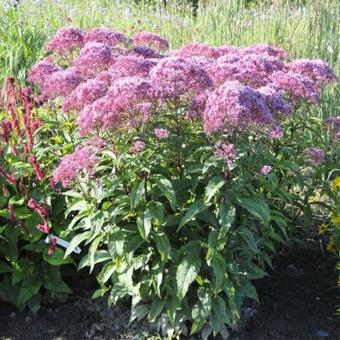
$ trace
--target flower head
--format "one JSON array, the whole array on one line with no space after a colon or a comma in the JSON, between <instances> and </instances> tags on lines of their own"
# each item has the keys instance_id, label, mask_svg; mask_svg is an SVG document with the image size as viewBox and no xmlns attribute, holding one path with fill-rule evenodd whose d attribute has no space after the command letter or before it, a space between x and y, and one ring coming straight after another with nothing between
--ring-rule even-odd
<instances>
[{"instance_id":1,"label":"flower head","mask_svg":"<svg viewBox=\"0 0 340 340\"><path fill-rule=\"evenodd\" d=\"M107 45L102 43L92 42L88 42L81 50L78 58L75 62L75 64L81 73L85 76L90 76L108 68L110 64L112 55L111 48Z\"/></svg>"},{"instance_id":2,"label":"flower head","mask_svg":"<svg viewBox=\"0 0 340 340\"><path fill-rule=\"evenodd\" d=\"M169 48L169 45L167 40L156 34L155 33L142 31L137 33L132 36L132 41L135 46L140 45L157 49L158 50L165 50Z\"/></svg>"},{"instance_id":3,"label":"flower head","mask_svg":"<svg viewBox=\"0 0 340 340\"><path fill-rule=\"evenodd\" d=\"M296 73L301 74L306 77L312 80L318 87L322 87L327 83L333 82L337 80L337 78L330 68L328 64L322 60L318 59L314 60L306 59L299 59L301 60L296 60L287 64L288 69Z\"/></svg>"},{"instance_id":4,"label":"flower head","mask_svg":"<svg viewBox=\"0 0 340 340\"><path fill-rule=\"evenodd\" d=\"M126 45L128 40L125 36L125 35L119 32L117 32L109 28L94 28L85 32L84 37L84 42L86 43L93 42L102 43L107 45L110 47L115 47L118 45Z\"/></svg>"},{"instance_id":5,"label":"flower head","mask_svg":"<svg viewBox=\"0 0 340 340\"><path fill-rule=\"evenodd\" d=\"M336 191L340 190L340 176L338 176L333 180L332 179L331 185L333 193L334 192L338 192Z\"/></svg>"},{"instance_id":6,"label":"flower head","mask_svg":"<svg viewBox=\"0 0 340 340\"><path fill-rule=\"evenodd\" d=\"M91 104L98 99L104 96L108 89L108 83L94 79L91 79L86 82L80 84L69 96L65 98L63 105L63 111L67 111L71 109L80 110L85 106Z\"/></svg>"},{"instance_id":7,"label":"flower head","mask_svg":"<svg viewBox=\"0 0 340 340\"><path fill-rule=\"evenodd\" d=\"M325 234L327 230L328 229L326 224L324 222L322 225L321 223L318 227L318 234L321 235Z\"/></svg>"},{"instance_id":8,"label":"flower head","mask_svg":"<svg viewBox=\"0 0 340 340\"><path fill-rule=\"evenodd\" d=\"M63 97L68 95L81 83L83 79L77 69L71 68L64 70L55 72L50 75L47 79L43 87L42 92L43 96L50 98L54 98L59 96L63 96Z\"/></svg>"},{"instance_id":9,"label":"flower head","mask_svg":"<svg viewBox=\"0 0 340 340\"><path fill-rule=\"evenodd\" d=\"M134 154L142 152L145 148L145 143L143 141L139 140L135 142L134 142L132 146L129 151L131 152L129 153L136 153Z\"/></svg>"},{"instance_id":10,"label":"flower head","mask_svg":"<svg viewBox=\"0 0 340 340\"><path fill-rule=\"evenodd\" d=\"M266 176L270 173L272 172L272 167L269 165L264 165L261 170L261 172L260 170L261 174L265 175Z\"/></svg>"},{"instance_id":11,"label":"flower head","mask_svg":"<svg viewBox=\"0 0 340 340\"><path fill-rule=\"evenodd\" d=\"M117 129L133 127L136 128L143 122L148 120L152 109L153 89L150 82L144 79L136 77L127 77L113 82L106 95L99 99L89 106L85 106L78 116L78 128L82 135L87 134L96 129Z\"/></svg>"},{"instance_id":12,"label":"flower head","mask_svg":"<svg viewBox=\"0 0 340 340\"><path fill-rule=\"evenodd\" d=\"M210 46L206 44L198 43L190 43L177 50L171 53L174 55L185 58L190 58L195 56L198 57L204 57L210 59L216 59L222 55L222 50L218 48Z\"/></svg>"},{"instance_id":13,"label":"flower head","mask_svg":"<svg viewBox=\"0 0 340 340\"><path fill-rule=\"evenodd\" d=\"M266 103L263 95L255 90L238 82L234 81L235 82L227 82L223 85L215 90L208 98L204 113L204 129L206 133L210 134L216 131L227 130L233 130L234 128L245 129L254 126L265 126L274 123L274 119Z\"/></svg>"},{"instance_id":14,"label":"flower head","mask_svg":"<svg viewBox=\"0 0 340 340\"><path fill-rule=\"evenodd\" d=\"M167 129L161 128L155 128L154 131L154 133L157 139L164 139L169 137L170 133Z\"/></svg>"},{"instance_id":15,"label":"flower head","mask_svg":"<svg viewBox=\"0 0 340 340\"><path fill-rule=\"evenodd\" d=\"M93 175L95 167L100 160L97 154L104 146L106 144L100 138L94 137L89 141L81 145L77 146L76 150L71 154L67 155L62 158L60 163L58 167L54 170L52 176L54 184L55 183L61 182L63 187L66 188L70 185L70 182L78 176L82 171L86 171L89 175Z\"/></svg>"},{"instance_id":16,"label":"flower head","mask_svg":"<svg viewBox=\"0 0 340 340\"><path fill-rule=\"evenodd\" d=\"M48 42L47 47L47 51L55 51L65 53L74 49L83 47L83 33L80 29L72 27L66 27L59 30L53 38Z\"/></svg>"},{"instance_id":17,"label":"flower head","mask_svg":"<svg viewBox=\"0 0 340 340\"><path fill-rule=\"evenodd\" d=\"M40 87L43 87L47 78L52 74L55 72L63 70L60 68L62 67L57 66L46 60L44 60L32 66L28 76L28 80L33 83Z\"/></svg>"},{"instance_id":18,"label":"flower head","mask_svg":"<svg viewBox=\"0 0 340 340\"><path fill-rule=\"evenodd\" d=\"M317 86L308 78L301 74L291 71L286 72L284 71L279 71L273 73L270 77L272 84L276 89L282 93L290 95L293 100L307 100L316 105L319 101L319 90Z\"/></svg>"},{"instance_id":19,"label":"flower head","mask_svg":"<svg viewBox=\"0 0 340 340\"><path fill-rule=\"evenodd\" d=\"M325 154L323 150L319 148L313 147L309 148L304 149L304 154L307 159L308 163L309 163L312 165L320 165L324 162L325 156Z\"/></svg>"},{"instance_id":20,"label":"flower head","mask_svg":"<svg viewBox=\"0 0 340 340\"><path fill-rule=\"evenodd\" d=\"M160 97L178 97L185 94L191 96L199 93L212 86L212 81L204 69L196 63L192 62L191 60L177 57L168 57L160 60L158 63L150 72L150 79L154 86L156 91Z\"/></svg>"},{"instance_id":21,"label":"flower head","mask_svg":"<svg viewBox=\"0 0 340 340\"><path fill-rule=\"evenodd\" d=\"M221 141L220 141L215 144L215 150L214 155L215 157L224 159L228 166L232 166L235 160L237 153L234 144L226 144Z\"/></svg>"},{"instance_id":22,"label":"flower head","mask_svg":"<svg viewBox=\"0 0 340 340\"><path fill-rule=\"evenodd\" d=\"M112 65L109 69L110 74L113 81L121 78L128 77L141 77L145 78L148 77L150 70L156 65L155 61L138 56L130 55L126 56L121 56L117 57Z\"/></svg>"}]
</instances>

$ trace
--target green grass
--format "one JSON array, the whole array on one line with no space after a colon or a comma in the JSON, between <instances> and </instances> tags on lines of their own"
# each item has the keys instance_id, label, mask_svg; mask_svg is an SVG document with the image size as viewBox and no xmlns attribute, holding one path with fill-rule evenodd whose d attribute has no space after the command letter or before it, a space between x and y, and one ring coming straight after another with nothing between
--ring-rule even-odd
<instances>
[{"instance_id":1,"label":"green grass","mask_svg":"<svg viewBox=\"0 0 340 340\"><path fill-rule=\"evenodd\" d=\"M147 30L156 32L168 38L173 49L190 41L206 42L215 45L230 45L243 46L255 43L265 42L285 48L292 58L322 58L330 64L338 75L340 75L340 20L340 2L336 0L301 0L290 1L286 0L258 1L247 7L244 0L201 0L195 17L191 8L182 1L169 0L166 9L162 5L163 1L155 0L153 6L150 2L127 0L20 0L20 6L1 15L2 8L0 4L0 81L10 73L24 81L28 69L35 61L43 56L45 43L57 29L66 25L71 25L83 28L99 26L111 27L129 34L139 30ZM340 86L332 86L324 95L320 108L317 109L318 115L326 116L340 113Z\"/></svg>"}]
</instances>

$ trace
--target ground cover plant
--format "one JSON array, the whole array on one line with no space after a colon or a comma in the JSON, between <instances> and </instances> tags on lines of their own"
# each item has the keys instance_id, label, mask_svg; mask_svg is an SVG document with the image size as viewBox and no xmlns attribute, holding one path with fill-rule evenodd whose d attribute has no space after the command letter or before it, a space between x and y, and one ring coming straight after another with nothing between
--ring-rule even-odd
<instances>
[{"instance_id":1,"label":"ground cover plant","mask_svg":"<svg viewBox=\"0 0 340 340\"><path fill-rule=\"evenodd\" d=\"M63 264L72 263L72 258L64 259L64 251L56 248L55 238L51 234L52 223L54 232L65 229L64 220L63 197L57 197L50 188L49 173L54 168L62 154L60 150L61 143L53 143L53 128L55 124L44 122L36 109L35 97L30 88L22 88L13 77L9 77L3 88L1 99L0 180L1 195L0 200L0 269L1 276L0 287L0 300L8 301L23 310L27 305L34 313L38 311L42 296L40 292L44 290L49 298L64 297L72 292L62 279L60 269ZM48 234L51 238L49 247L45 242L45 238ZM64 134L68 133L64 126Z\"/></svg>"},{"instance_id":2,"label":"ground cover plant","mask_svg":"<svg viewBox=\"0 0 340 340\"><path fill-rule=\"evenodd\" d=\"M226 339L228 332L227 327L235 328L240 316L240 309L244 298L259 299L250 280L265 276L265 266L271 266L271 257L280 243L285 241L298 217L303 213L306 225L310 222L312 204L321 203L311 199L324 176L329 174L338 157L336 153L337 133L329 144L324 144L319 130L324 128L322 121L307 119L311 105L318 105L323 88L337 79L327 64L321 60L290 60L286 51L280 48L261 44L241 48L230 46L215 47L194 42L175 50L169 50L169 42L161 36L148 32L140 32L130 36L105 28L83 30L73 27L64 27L47 43L47 56L32 67L27 79L39 88L40 100L47 109L53 105L58 121L78 128L71 133L75 151L63 157L50 178L55 191L66 196L66 216L72 220L62 235L72 241L66 251L66 258L79 244L85 251L79 267L97 268L100 287L94 294L94 298L107 294L111 304L128 295L132 302L131 321L147 317L150 322L160 321L167 335L195 333L203 329L203 336L220 333Z\"/></svg>"}]
</instances>

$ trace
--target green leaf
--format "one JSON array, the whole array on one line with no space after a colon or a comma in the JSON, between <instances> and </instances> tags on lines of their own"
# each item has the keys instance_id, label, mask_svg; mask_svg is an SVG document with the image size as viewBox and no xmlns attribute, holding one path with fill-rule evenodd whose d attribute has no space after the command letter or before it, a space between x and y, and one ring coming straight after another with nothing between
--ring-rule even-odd
<instances>
[{"instance_id":1,"label":"green leaf","mask_svg":"<svg viewBox=\"0 0 340 340\"><path fill-rule=\"evenodd\" d=\"M167 260L170 256L171 250L171 245L168 236L163 232L155 235L155 240L157 248L161 256L161 258L163 262Z\"/></svg>"},{"instance_id":2,"label":"green leaf","mask_svg":"<svg viewBox=\"0 0 340 340\"><path fill-rule=\"evenodd\" d=\"M8 272L12 272L13 270L10 266L3 262L0 262L0 274L6 273Z\"/></svg>"},{"instance_id":3,"label":"green leaf","mask_svg":"<svg viewBox=\"0 0 340 340\"><path fill-rule=\"evenodd\" d=\"M110 262L110 263L105 264L98 276L98 282L103 285L104 284L110 279L112 275L116 270L116 265L114 262Z\"/></svg>"},{"instance_id":4,"label":"green leaf","mask_svg":"<svg viewBox=\"0 0 340 340\"><path fill-rule=\"evenodd\" d=\"M226 203L222 203L219 210L219 217L220 217L219 221L221 225L221 227L220 238L224 239L228 232L235 218L235 214L236 210L234 206L231 205Z\"/></svg>"},{"instance_id":5,"label":"green leaf","mask_svg":"<svg viewBox=\"0 0 340 340\"><path fill-rule=\"evenodd\" d=\"M226 276L226 262L224 258L224 257L217 253L215 253L211 260L211 264L213 268L214 277L215 281L215 289L218 291L222 289L224 280Z\"/></svg>"},{"instance_id":6,"label":"green leaf","mask_svg":"<svg viewBox=\"0 0 340 340\"><path fill-rule=\"evenodd\" d=\"M136 183L133 187L131 191L130 198L131 202L131 206L133 209L137 207L140 202L144 199L145 192L144 181L143 181L139 183Z\"/></svg>"},{"instance_id":7,"label":"green leaf","mask_svg":"<svg viewBox=\"0 0 340 340\"><path fill-rule=\"evenodd\" d=\"M108 247L110 254L114 257L119 256L119 257L123 256L124 249L124 245L125 241L124 238L124 234L121 230L117 230L119 231L116 231L109 236L109 242ZM131 244L131 240L130 238L130 242Z\"/></svg>"},{"instance_id":8,"label":"green leaf","mask_svg":"<svg viewBox=\"0 0 340 340\"><path fill-rule=\"evenodd\" d=\"M149 209L152 216L159 224L162 224L164 219L164 206L162 203L154 201L151 201L149 204Z\"/></svg>"},{"instance_id":9,"label":"green leaf","mask_svg":"<svg viewBox=\"0 0 340 340\"><path fill-rule=\"evenodd\" d=\"M24 201L25 201L24 197L22 197L12 196L9 200L8 204L10 204L14 206L19 206L23 205Z\"/></svg>"},{"instance_id":10,"label":"green leaf","mask_svg":"<svg viewBox=\"0 0 340 340\"><path fill-rule=\"evenodd\" d=\"M221 296L217 295L213 302L212 307L212 309L217 318L224 323L229 323L230 325L230 319L227 313L227 309L226 304L224 300Z\"/></svg>"},{"instance_id":11,"label":"green leaf","mask_svg":"<svg viewBox=\"0 0 340 340\"><path fill-rule=\"evenodd\" d=\"M211 199L218 191L220 189L224 186L225 182L225 181L222 177L218 176L215 176L211 178L205 190L205 198L204 202L207 203L209 203Z\"/></svg>"},{"instance_id":12,"label":"green leaf","mask_svg":"<svg viewBox=\"0 0 340 340\"><path fill-rule=\"evenodd\" d=\"M155 298L154 298L150 309L148 317L150 322L154 322L163 310L165 305L165 303L157 297Z\"/></svg>"},{"instance_id":13,"label":"green leaf","mask_svg":"<svg viewBox=\"0 0 340 340\"><path fill-rule=\"evenodd\" d=\"M245 228L240 231L239 232L242 237L246 242L250 248L252 252L253 252L256 254L258 253L257 244L257 243L252 232L247 228Z\"/></svg>"},{"instance_id":14,"label":"green leaf","mask_svg":"<svg viewBox=\"0 0 340 340\"><path fill-rule=\"evenodd\" d=\"M137 218L137 226L140 234L143 239L147 240L147 238L151 230L152 224L152 216L148 208L142 213L143 215L143 217L142 218L139 213L139 216Z\"/></svg>"},{"instance_id":15,"label":"green leaf","mask_svg":"<svg viewBox=\"0 0 340 340\"><path fill-rule=\"evenodd\" d=\"M241 282L241 286L240 289L238 293L242 296L244 297L248 297L254 300L258 303L259 303L259 300L258 295L256 289L251 283L249 280L248 280Z\"/></svg>"},{"instance_id":16,"label":"green leaf","mask_svg":"<svg viewBox=\"0 0 340 340\"><path fill-rule=\"evenodd\" d=\"M28 277L23 282L22 286L19 290L19 293L17 301L18 304L23 304L25 303L38 293L42 284L42 282L36 277Z\"/></svg>"},{"instance_id":17,"label":"green leaf","mask_svg":"<svg viewBox=\"0 0 340 340\"><path fill-rule=\"evenodd\" d=\"M105 250L98 250L94 255L93 263L95 264L103 262L111 259L112 258L109 252ZM90 266L90 263L89 254L88 254L82 258L79 264L78 269L81 269L87 266Z\"/></svg>"},{"instance_id":18,"label":"green leaf","mask_svg":"<svg viewBox=\"0 0 340 340\"><path fill-rule=\"evenodd\" d=\"M65 214L66 218L71 212L76 211L83 212L89 210L91 207L89 203L87 201L83 200L79 200L75 202L68 206L67 211L66 209Z\"/></svg>"},{"instance_id":19,"label":"green leaf","mask_svg":"<svg viewBox=\"0 0 340 340\"><path fill-rule=\"evenodd\" d=\"M177 202L175 192L171 183L169 180L163 177L158 175L156 178L156 182L158 187L162 193L167 199L169 202L172 209L175 210Z\"/></svg>"},{"instance_id":20,"label":"green leaf","mask_svg":"<svg viewBox=\"0 0 340 340\"><path fill-rule=\"evenodd\" d=\"M199 273L200 269L201 262L199 257L191 256L190 255L185 257L179 265L176 273L177 293L178 297L182 300L188 292L189 287Z\"/></svg>"},{"instance_id":21,"label":"green leaf","mask_svg":"<svg viewBox=\"0 0 340 340\"><path fill-rule=\"evenodd\" d=\"M90 269L90 273L91 273L94 267L95 263L95 255L100 244L102 240L105 236L105 233L101 233L96 239L92 241L88 251L89 257Z\"/></svg>"},{"instance_id":22,"label":"green leaf","mask_svg":"<svg viewBox=\"0 0 340 340\"><path fill-rule=\"evenodd\" d=\"M51 265L55 266L59 266L63 264L72 263L74 263L73 262L72 258L68 257L64 257L64 252L62 249L58 248L56 248L53 254L49 255L48 253L48 249L46 246L45 249L43 252L43 257L44 261L45 261Z\"/></svg>"},{"instance_id":23,"label":"green leaf","mask_svg":"<svg viewBox=\"0 0 340 340\"><path fill-rule=\"evenodd\" d=\"M192 316L193 322L192 327L190 333L190 335L192 335L200 331L205 324L207 319L208 315L209 314L205 313L203 305L200 303L198 303L194 305L192 309Z\"/></svg>"},{"instance_id":24,"label":"green leaf","mask_svg":"<svg viewBox=\"0 0 340 340\"><path fill-rule=\"evenodd\" d=\"M194 202L189 208L182 219L181 220L180 224L177 230L177 232L187 223L193 219L196 215L203 211L207 209L207 208L203 202L201 201L203 200L199 200L195 202Z\"/></svg>"},{"instance_id":25,"label":"green leaf","mask_svg":"<svg viewBox=\"0 0 340 340\"><path fill-rule=\"evenodd\" d=\"M239 204L249 212L253 216L266 224L268 224L270 220L270 211L269 207L267 203L264 199L257 197L239 197L238 200Z\"/></svg>"},{"instance_id":26,"label":"green leaf","mask_svg":"<svg viewBox=\"0 0 340 340\"><path fill-rule=\"evenodd\" d=\"M131 311L130 323L132 323L136 318L138 322L139 321L143 319L146 315L148 315L149 310L149 306L145 304L141 304L143 305L132 306Z\"/></svg>"},{"instance_id":27,"label":"green leaf","mask_svg":"<svg viewBox=\"0 0 340 340\"><path fill-rule=\"evenodd\" d=\"M71 254L76 247L82 242L90 237L92 233L92 231L86 231L86 232L76 235L71 241L66 250L65 254L65 258L70 254Z\"/></svg>"}]
</instances>

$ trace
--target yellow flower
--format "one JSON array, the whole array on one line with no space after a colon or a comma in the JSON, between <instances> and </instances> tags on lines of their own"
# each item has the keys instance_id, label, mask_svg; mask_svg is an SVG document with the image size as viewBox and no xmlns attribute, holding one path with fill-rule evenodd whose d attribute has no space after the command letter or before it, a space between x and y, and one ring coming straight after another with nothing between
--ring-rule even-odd
<instances>
[{"instance_id":1,"label":"yellow flower","mask_svg":"<svg viewBox=\"0 0 340 340\"><path fill-rule=\"evenodd\" d=\"M335 225L340 225L340 215L336 215L338 216L333 216L331 220L332 224Z\"/></svg>"},{"instance_id":2,"label":"yellow flower","mask_svg":"<svg viewBox=\"0 0 340 340\"><path fill-rule=\"evenodd\" d=\"M323 235L327 230L327 225L324 223L318 226L318 231L319 235Z\"/></svg>"},{"instance_id":3,"label":"yellow flower","mask_svg":"<svg viewBox=\"0 0 340 340\"><path fill-rule=\"evenodd\" d=\"M330 252L335 253L336 249L336 246L333 239L330 239L326 246L326 250Z\"/></svg>"},{"instance_id":4,"label":"yellow flower","mask_svg":"<svg viewBox=\"0 0 340 340\"><path fill-rule=\"evenodd\" d=\"M331 183L332 189L334 192L340 189L340 176L337 176Z\"/></svg>"}]
</instances>

